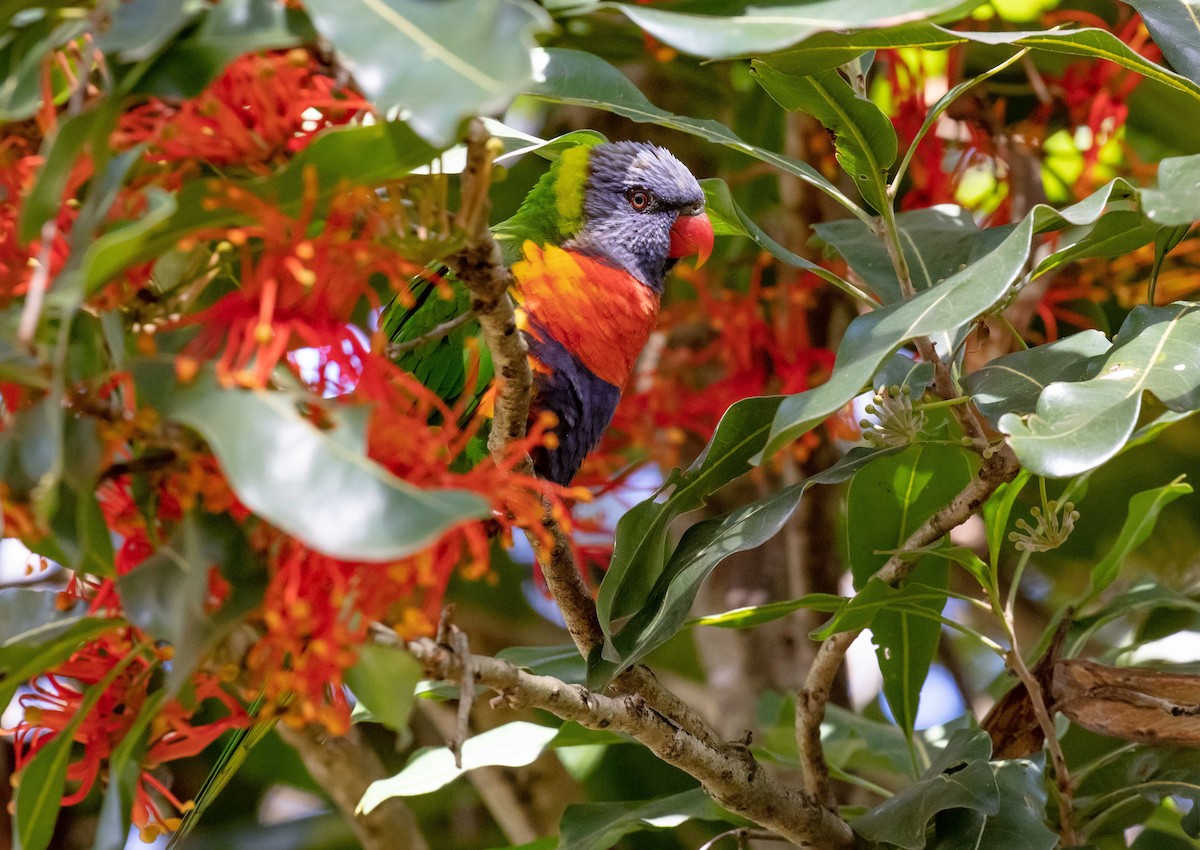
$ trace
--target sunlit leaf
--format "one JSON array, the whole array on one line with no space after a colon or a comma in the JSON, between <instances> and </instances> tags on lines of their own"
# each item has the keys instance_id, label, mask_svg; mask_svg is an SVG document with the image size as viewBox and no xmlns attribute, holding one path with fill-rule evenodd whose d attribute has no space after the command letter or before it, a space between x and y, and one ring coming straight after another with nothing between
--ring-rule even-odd
<instances>
[{"instance_id":1,"label":"sunlit leaf","mask_svg":"<svg viewBox=\"0 0 1200 850\"><path fill-rule=\"evenodd\" d=\"M451 142L461 121L472 114L499 111L535 77L531 54L534 34L547 29L550 22L543 10L527 0L443 0L435 5L419 0L311 0L304 5L319 33L333 43L365 94L381 109L403 108L410 123L429 140L440 146Z\"/></svg>"}]
</instances>

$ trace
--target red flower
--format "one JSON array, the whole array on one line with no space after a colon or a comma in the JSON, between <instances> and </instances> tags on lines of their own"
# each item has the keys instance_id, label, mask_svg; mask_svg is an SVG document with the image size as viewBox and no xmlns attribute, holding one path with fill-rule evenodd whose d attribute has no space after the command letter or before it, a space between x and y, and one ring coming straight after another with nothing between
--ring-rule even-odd
<instances>
[{"instance_id":1,"label":"red flower","mask_svg":"<svg viewBox=\"0 0 1200 850\"><path fill-rule=\"evenodd\" d=\"M12 731L18 772L46 745L69 726L84 709L88 691L106 682L103 692L91 700L92 705L75 728L74 741L80 745L81 755L68 766L67 779L73 786L61 803L70 806L86 798L116 747L126 738L152 692L151 674L170 650L154 650L139 631L131 627L117 628L84 645L63 664L30 683L30 691L18 699L25 714ZM248 720L241 706L212 675L201 672L192 677L196 706L188 709L175 699L167 703L151 722L148 742L136 791L132 819L145 841L178 826L178 819L165 817L154 797L156 792L178 811L187 809L152 772L162 763L196 755L227 730L244 725ZM220 705L224 711L219 719L197 723L196 708L205 703Z\"/></svg>"},{"instance_id":2,"label":"red flower","mask_svg":"<svg viewBox=\"0 0 1200 850\"><path fill-rule=\"evenodd\" d=\"M305 193L299 218L292 218L273 204L232 186L222 186L210 204L232 207L256 223L245 228L198 233L196 239L226 239L237 252L241 288L221 298L215 305L183 321L202 325L202 330L179 361L180 378L186 379L195 372L196 360L209 358L222 351L215 368L222 383L263 387L286 353L300 347L320 348L325 360L317 390L339 382L342 375L357 373L366 348L349 326L352 314L364 300L374 308L380 306L370 278L378 274L390 281L405 281L419 269L383 241L390 231L385 202L366 188L342 192L334 198L319 234L309 237L318 191L316 172L309 170L304 173Z\"/></svg>"},{"instance_id":3,"label":"red flower","mask_svg":"<svg viewBox=\"0 0 1200 850\"><path fill-rule=\"evenodd\" d=\"M308 50L295 49L284 52L249 54L236 60L199 96L175 105L156 98L123 114L113 137L114 148L126 149L140 143L147 144L147 159L162 163L196 160L222 167L239 166L263 173L279 160L304 147L321 130L346 123L358 112L370 110L370 105L357 94L346 89L318 67Z\"/></svg>"}]
</instances>

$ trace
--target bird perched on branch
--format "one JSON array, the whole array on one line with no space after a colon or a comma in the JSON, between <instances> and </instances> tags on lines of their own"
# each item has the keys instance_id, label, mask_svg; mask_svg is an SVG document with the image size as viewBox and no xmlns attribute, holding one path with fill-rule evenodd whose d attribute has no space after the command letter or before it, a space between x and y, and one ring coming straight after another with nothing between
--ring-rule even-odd
<instances>
[{"instance_id":1,"label":"bird perched on branch","mask_svg":"<svg viewBox=\"0 0 1200 850\"><path fill-rule=\"evenodd\" d=\"M529 193L515 216L493 228L517 283L518 323L528 343L534 374L531 420L545 412L554 413L553 437L533 454L534 469L542 478L568 485L610 422L623 389L656 322L666 274L679 258L696 255L700 266L710 254L715 233L704 211L705 196L692 173L667 150L647 143L617 142L567 148ZM397 362L445 399L455 399L468 389L464 342L478 328L463 324L434 339L425 339L432 331L468 310L467 295L460 291L451 300L438 297L432 284L417 285L415 305L385 318L385 328L403 351ZM491 378L490 362L483 362L479 384L484 387Z\"/></svg>"}]
</instances>

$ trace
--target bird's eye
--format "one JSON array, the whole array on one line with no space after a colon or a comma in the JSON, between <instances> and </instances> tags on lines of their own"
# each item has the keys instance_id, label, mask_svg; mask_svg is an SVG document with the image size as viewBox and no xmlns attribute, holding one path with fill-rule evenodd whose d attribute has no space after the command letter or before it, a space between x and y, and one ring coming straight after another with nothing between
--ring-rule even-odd
<instances>
[{"instance_id":1,"label":"bird's eye","mask_svg":"<svg viewBox=\"0 0 1200 850\"><path fill-rule=\"evenodd\" d=\"M631 189L626 193L626 197L631 207L637 211L642 211L648 208L652 201L652 196L648 191L641 189Z\"/></svg>"}]
</instances>

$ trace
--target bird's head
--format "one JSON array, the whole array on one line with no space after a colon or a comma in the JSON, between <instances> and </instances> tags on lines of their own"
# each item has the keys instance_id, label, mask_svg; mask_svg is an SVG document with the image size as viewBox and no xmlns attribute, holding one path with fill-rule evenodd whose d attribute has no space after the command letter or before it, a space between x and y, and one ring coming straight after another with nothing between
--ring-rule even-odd
<instances>
[{"instance_id":1,"label":"bird's head","mask_svg":"<svg viewBox=\"0 0 1200 850\"><path fill-rule=\"evenodd\" d=\"M677 159L663 148L646 143L621 141L579 150L577 166L581 171L578 191L582 205L579 226L563 246L595 257L625 271L655 291L661 291L665 274L679 258L696 255L701 265L711 253L714 235L712 225L704 211L705 197L694 175Z\"/></svg>"}]
</instances>

